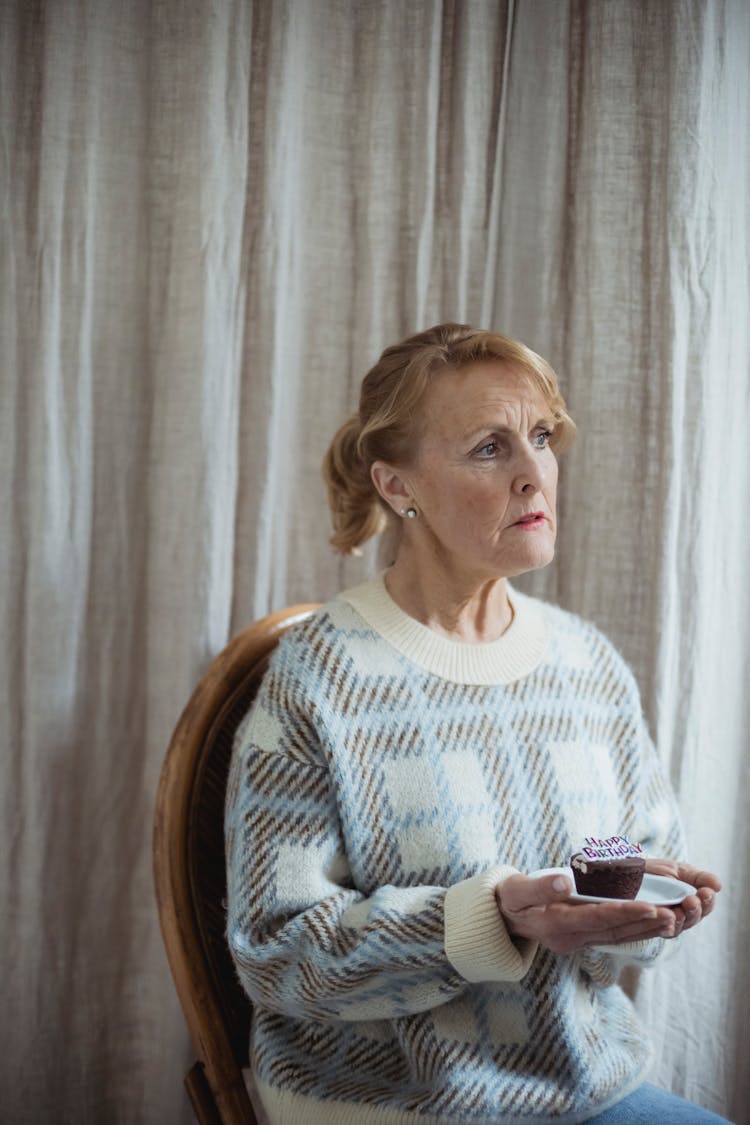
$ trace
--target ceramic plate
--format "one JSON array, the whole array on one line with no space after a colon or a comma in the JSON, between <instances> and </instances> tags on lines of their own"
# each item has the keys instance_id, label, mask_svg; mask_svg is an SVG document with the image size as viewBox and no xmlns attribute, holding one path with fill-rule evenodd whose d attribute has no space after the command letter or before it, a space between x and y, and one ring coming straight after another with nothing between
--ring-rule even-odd
<instances>
[{"instance_id":1,"label":"ceramic plate","mask_svg":"<svg viewBox=\"0 0 750 1125\"><path fill-rule=\"evenodd\" d=\"M696 892L694 886L671 877L646 873L635 901L648 903L660 906L678 905L687 896ZM621 899L581 895L574 891L567 900L573 902L630 901ZM559 873L574 881L573 873L570 867L545 868L531 874L536 877Z\"/></svg>"},{"instance_id":2,"label":"ceramic plate","mask_svg":"<svg viewBox=\"0 0 750 1125\"><path fill-rule=\"evenodd\" d=\"M696 888L689 884L673 878L649 873L645 873L641 887L634 901L647 903L659 906L670 906L680 904L687 895L695 893ZM589 902L614 901L629 901L605 897L581 895L575 892L569 896L570 901Z\"/></svg>"}]
</instances>

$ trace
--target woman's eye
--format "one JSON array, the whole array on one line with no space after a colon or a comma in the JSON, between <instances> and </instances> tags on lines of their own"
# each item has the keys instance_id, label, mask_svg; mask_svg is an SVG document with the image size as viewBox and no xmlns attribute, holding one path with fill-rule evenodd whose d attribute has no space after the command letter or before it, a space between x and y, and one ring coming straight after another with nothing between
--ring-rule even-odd
<instances>
[{"instance_id":1,"label":"woman's eye","mask_svg":"<svg viewBox=\"0 0 750 1125\"><path fill-rule=\"evenodd\" d=\"M552 431L542 431L534 436L532 443L538 448L542 449L548 446L552 435Z\"/></svg>"},{"instance_id":2,"label":"woman's eye","mask_svg":"<svg viewBox=\"0 0 750 1125\"><path fill-rule=\"evenodd\" d=\"M476 455L481 459L489 459L495 456L498 451L498 446L497 442L493 440L494 441L487 442L476 451Z\"/></svg>"}]
</instances>

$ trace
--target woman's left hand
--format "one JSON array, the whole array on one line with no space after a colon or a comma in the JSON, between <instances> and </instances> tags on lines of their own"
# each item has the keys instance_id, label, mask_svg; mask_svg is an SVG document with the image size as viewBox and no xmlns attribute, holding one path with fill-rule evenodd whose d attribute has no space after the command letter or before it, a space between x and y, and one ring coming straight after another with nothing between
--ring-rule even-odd
<instances>
[{"instance_id":1,"label":"woman's left hand","mask_svg":"<svg viewBox=\"0 0 750 1125\"><path fill-rule=\"evenodd\" d=\"M696 925L713 910L717 894L721 889L721 883L717 876L691 865L663 859L647 858L645 870L649 873L673 877L696 887L696 893L688 895L679 905L670 908L675 916L674 937Z\"/></svg>"}]
</instances>

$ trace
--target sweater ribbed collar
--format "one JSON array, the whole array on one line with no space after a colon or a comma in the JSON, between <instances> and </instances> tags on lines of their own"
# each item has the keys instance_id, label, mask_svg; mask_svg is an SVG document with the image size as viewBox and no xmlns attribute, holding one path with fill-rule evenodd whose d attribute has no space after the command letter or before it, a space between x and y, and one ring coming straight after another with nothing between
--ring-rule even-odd
<instances>
[{"instance_id":1,"label":"sweater ribbed collar","mask_svg":"<svg viewBox=\"0 0 750 1125\"><path fill-rule=\"evenodd\" d=\"M507 587L508 598L513 611L513 620L503 635L495 641L476 644L451 640L406 614L389 595L383 573L338 595L354 608L372 629L404 656L423 669L452 682L464 684L509 684L529 673L542 661L548 642L548 628L540 603Z\"/></svg>"}]
</instances>

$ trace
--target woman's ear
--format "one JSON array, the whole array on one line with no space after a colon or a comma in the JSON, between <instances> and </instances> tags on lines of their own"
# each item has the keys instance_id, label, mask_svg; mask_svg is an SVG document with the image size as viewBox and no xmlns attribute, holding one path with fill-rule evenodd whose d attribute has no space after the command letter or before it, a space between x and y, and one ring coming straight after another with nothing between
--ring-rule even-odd
<instances>
[{"instance_id":1,"label":"woman's ear","mask_svg":"<svg viewBox=\"0 0 750 1125\"><path fill-rule=\"evenodd\" d=\"M401 515L414 501L406 481L399 471L382 461L377 461L372 464L370 472L373 483L380 496L392 509L396 515Z\"/></svg>"}]
</instances>

